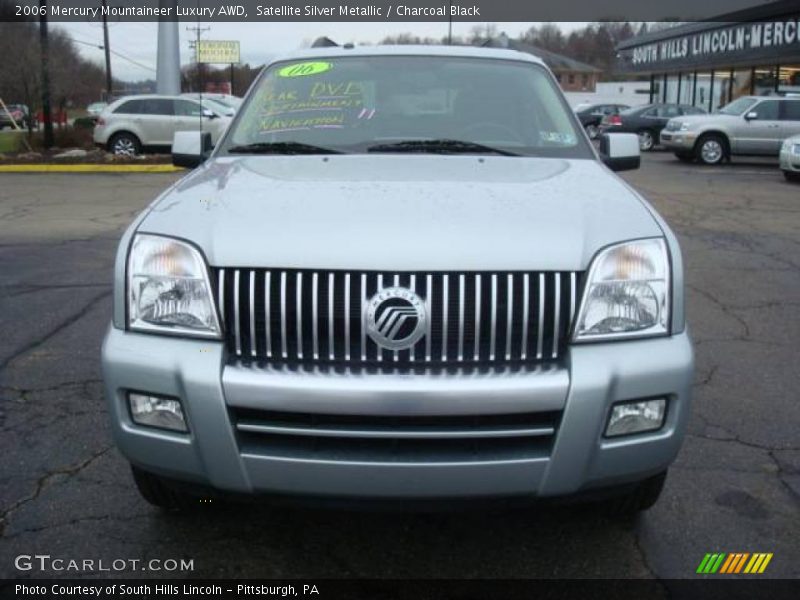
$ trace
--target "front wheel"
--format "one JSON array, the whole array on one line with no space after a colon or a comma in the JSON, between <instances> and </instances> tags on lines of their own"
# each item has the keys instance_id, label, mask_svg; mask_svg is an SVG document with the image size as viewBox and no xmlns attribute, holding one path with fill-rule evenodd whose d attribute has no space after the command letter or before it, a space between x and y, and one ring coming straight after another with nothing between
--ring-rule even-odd
<instances>
[{"instance_id":1,"label":"front wheel","mask_svg":"<svg viewBox=\"0 0 800 600\"><path fill-rule=\"evenodd\" d=\"M726 142L720 135L710 134L702 137L698 140L695 151L698 161L706 165L717 165L722 162L726 155Z\"/></svg>"},{"instance_id":2,"label":"front wheel","mask_svg":"<svg viewBox=\"0 0 800 600\"><path fill-rule=\"evenodd\" d=\"M667 475L666 470L643 481L633 490L624 495L608 501L606 507L609 513L619 515L632 515L646 510L652 507L658 500L664 487Z\"/></svg>"},{"instance_id":3,"label":"front wheel","mask_svg":"<svg viewBox=\"0 0 800 600\"><path fill-rule=\"evenodd\" d=\"M199 499L169 487L162 478L131 465L133 479L142 498L152 505L167 511L175 512L198 507Z\"/></svg>"},{"instance_id":4,"label":"front wheel","mask_svg":"<svg viewBox=\"0 0 800 600\"><path fill-rule=\"evenodd\" d=\"M800 172L795 172L784 170L783 173L786 180L790 182L800 182Z\"/></svg>"},{"instance_id":5,"label":"front wheel","mask_svg":"<svg viewBox=\"0 0 800 600\"><path fill-rule=\"evenodd\" d=\"M653 132L649 130L640 130L638 134L640 150L643 151L651 151L654 147L656 145L655 136Z\"/></svg>"}]
</instances>

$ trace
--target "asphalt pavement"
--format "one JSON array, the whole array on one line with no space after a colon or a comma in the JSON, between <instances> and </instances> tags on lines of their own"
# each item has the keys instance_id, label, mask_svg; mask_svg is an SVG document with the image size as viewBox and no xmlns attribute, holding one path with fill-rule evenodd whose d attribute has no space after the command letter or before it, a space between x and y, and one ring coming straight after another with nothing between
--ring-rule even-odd
<instances>
[{"instance_id":1,"label":"asphalt pavement","mask_svg":"<svg viewBox=\"0 0 800 600\"><path fill-rule=\"evenodd\" d=\"M111 271L117 240L125 225L178 175L172 174L96 174L0 175L0 457L0 577L78 576L82 573L16 569L16 556L39 554L70 560L193 559L190 573L129 570L101 575L288 578L355 577L580 577L691 578L706 552L774 552L764 577L800 577L800 279L800 186L786 183L772 161L752 161L711 168L682 164L666 153L645 155L642 169L624 177L648 197L681 237L687 269L688 320L695 341L697 368L693 413L688 436L657 506L637 518L611 518L589 510L538 507L521 510L492 509L425 514L244 505L166 516L137 497L126 463L112 444L99 367L99 345L110 318Z\"/></svg>"}]
</instances>

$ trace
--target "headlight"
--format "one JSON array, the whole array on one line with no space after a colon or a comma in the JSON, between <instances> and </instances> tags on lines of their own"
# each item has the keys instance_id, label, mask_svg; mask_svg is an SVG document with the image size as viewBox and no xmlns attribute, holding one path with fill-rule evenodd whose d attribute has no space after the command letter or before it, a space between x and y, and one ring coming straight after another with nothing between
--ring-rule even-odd
<instances>
[{"instance_id":1,"label":"headlight","mask_svg":"<svg viewBox=\"0 0 800 600\"><path fill-rule=\"evenodd\" d=\"M670 274L666 245L664 239L658 238L624 243L606 248L596 256L590 268L574 333L574 341L587 341L663 335L668 333L669 323Z\"/></svg>"},{"instance_id":2,"label":"headlight","mask_svg":"<svg viewBox=\"0 0 800 600\"><path fill-rule=\"evenodd\" d=\"M192 245L170 238L144 234L135 236L130 252L128 263L128 325L132 330L206 337L220 337L220 329L208 279L207 269L203 257Z\"/></svg>"}]
</instances>

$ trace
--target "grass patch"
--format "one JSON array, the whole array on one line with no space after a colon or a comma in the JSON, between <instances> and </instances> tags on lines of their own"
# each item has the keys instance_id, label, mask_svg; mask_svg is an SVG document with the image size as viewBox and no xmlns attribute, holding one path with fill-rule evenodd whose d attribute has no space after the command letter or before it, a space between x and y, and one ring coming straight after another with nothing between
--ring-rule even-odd
<instances>
[{"instance_id":1,"label":"grass patch","mask_svg":"<svg viewBox=\"0 0 800 600\"><path fill-rule=\"evenodd\" d=\"M0 134L0 153L15 153L25 151L26 149L23 142L26 134L25 132L10 131L2 131Z\"/></svg>"}]
</instances>

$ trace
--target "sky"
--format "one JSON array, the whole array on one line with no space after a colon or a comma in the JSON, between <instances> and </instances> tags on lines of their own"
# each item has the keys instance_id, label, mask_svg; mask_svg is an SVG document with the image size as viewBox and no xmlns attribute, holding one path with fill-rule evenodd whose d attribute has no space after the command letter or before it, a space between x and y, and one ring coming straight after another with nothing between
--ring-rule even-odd
<instances>
[{"instance_id":1,"label":"sky","mask_svg":"<svg viewBox=\"0 0 800 600\"><path fill-rule=\"evenodd\" d=\"M446 22L387 22L362 23L342 22L226 23L201 23L201 27L211 27L202 33L202 39L240 40L242 62L259 65L275 55L307 45L318 37L325 35L340 43L378 42L388 35L410 32L421 37L441 38L447 34L448 26ZM109 22L112 74L117 80L130 81L155 78L157 26L156 22ZM102 24L98 22L52 24L68 33L76 43L76 47L85 58L104 64L104 51L97 47L103 44ZM179 23L181 64L189 64L193 58L188 43L197 34L186 29L194 23ZM539 23L496 23L498 32L505 32L512 37ZM453 36L466 36L477 23L471 22L453 22ZM566 32L581 27L586 23L556 23Z\"/></svg>"}]
</instances>

